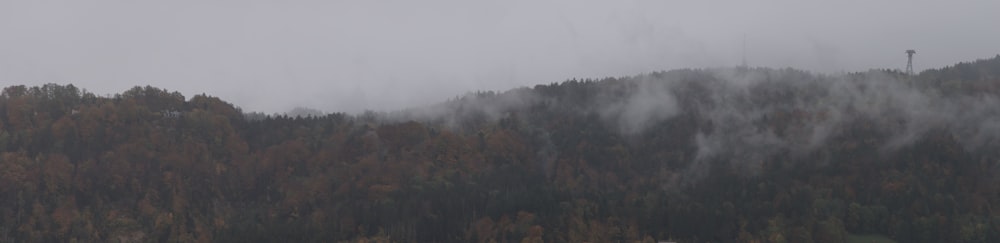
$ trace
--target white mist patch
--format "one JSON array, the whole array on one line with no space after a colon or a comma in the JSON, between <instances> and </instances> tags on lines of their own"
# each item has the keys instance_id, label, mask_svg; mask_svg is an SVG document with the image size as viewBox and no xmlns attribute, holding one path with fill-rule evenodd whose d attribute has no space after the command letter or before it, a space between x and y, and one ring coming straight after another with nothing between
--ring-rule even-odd
<instances>
[{"instance_id":1,"label":"white mist patch","mask_svg":"<svg viewBox=\"0 0 1000 243\"><path fill-rule=\"evenodd\" d=\"M946 108L951 111L953 116L948 117L948 121L947 126L955 135L958 141L968 150L997 149L1000 145L1000 98L993 96L981 96L977 97L963 97L949 102Z\"/></svg>"},{"instance_id":2,"label":"white mist patch","mask_svg":"<svg viewBox=\"0 0 1000 243\"><path fill-rule=\"evenodd\" d=\"M759 69L741 73L722 70L712 71L719 81L698 83L707 89L707 95L695 99L695 112L707 124L693 139L697 149L695 159L688 171L695 177L703 171L704 161L723 160L736 168L753 173L760 163L780 154L802 156L828 145L831 136L850 129L851 124L861 121L879 132L876 150L889 153L912 144L934 130L949 132L967 150L996 148L1000 142L1000 100L993 94L964 95L960 94L944 95L935 87L920 87L905 76L893 76L880 72L872 72L829 77L790 70Z\"/></svg>"},{"instance_id":3,"label":"white mist patch","mask_svg":"<svg viewBox=\"0 0 1000 243\"><path fill-rule=\"evenodd\" d=\"M893 151L911 144L932 129L948 128L961 135L961 129L977 128L965 133L971 136L965 144L981 144L992 139L988 136L975 136L971 131L995 129L983 115L973 116L959 108L958 99L946 99L932 91L917 89L905 81L875 72L865 74L828 77L792 70L755 69L739 71L727 70L710 70L715 80L696 80L691 82L707 90L703 95L688 99L696 102L683 105L694 107L692 111L704 121L700 131L693 137L696 150L694 160L686 170L685 180L697 180L706 170L706 161L723 161L735 169L754 175L759 172L765 162L779 155L803 156L828 145L831 136L845 130L850 123L862 119L871 119L879 129L886 129L887 138L878 145L881 151ZM971 109L981 114L988 113L988 109ZM980 121L986 124L975 124L967 121ZM979 104L989 103L981 100Z\"/></svg>"},{"instance_id":4,"label":"white mist patch","mask_svg":"<svg viewBox=\"0 0 1000 243\"><path fill-rule=\"evenodd\" d=\"M645 79L640 81L638 85L630 87L628 96L620 101L602 104L598 111L606 121L611 121L617 125L620 133L631 135L642 132L654 124L659 123L676 115L680 112L676 99L673 95L666 82L662 80L655 80Z\"/></svg>"},{"instance_id":5,"label":"white mist patch","mask_svg":"<svg viewBox=\"0 0 1000 243\"><path fill-rule=\"evenodd\" d=\"M912 145L933 131L947 132L967 150L988 150L1000 147L1000 99L993 93L965 94L946 94L935 84L914 83L915 78L890 72L875 71L830 76L791 69L736 69L681 70L643 75L627 78L609 78L598 81L571 81L561 84L518 89L501 93L486 92L475 93L438 105L389 114L390 120L414 120L435 122L459 129L477 129L475 124L485 124L516 116L521 123L521 129L531 130L543 144L552 145L546 127L534 123L552 116L573 116L577 119L589 119L595 115L612 131L623 137L632 137L649 132L653 129L678 129L674 126L659 126L679 117L680 129L697 129L683 132L660 130L654 131L682 135L670 138L689 140L694 149L691 160L682 177L687 181L698 178L711 163L723 163L754 176L771 160L797 161L818 151L841 146L833 143L841 141L888 154ZM538 157L552 161L558 153L541 151ZM810 163L833 163L837 161L810 161Z\"/></svg>"},{"instance_id":6,"label":"white mist patch","mask_svg":"<svg viewBox=\"0 0 1000 243\"><path fill-rule=\"evenodd\" d=\"M413 120L427 122L439 122L450 128L460 128L467 123L494 122L507 116L512 112L521 111L530 105L540 102L541 98L535 91L525 88L521 88L499 93L490 91L484 92L471 93L447 102L429 106L408 109L385 114L386 120L395 122Z\"/></svg>"}]
</instances>

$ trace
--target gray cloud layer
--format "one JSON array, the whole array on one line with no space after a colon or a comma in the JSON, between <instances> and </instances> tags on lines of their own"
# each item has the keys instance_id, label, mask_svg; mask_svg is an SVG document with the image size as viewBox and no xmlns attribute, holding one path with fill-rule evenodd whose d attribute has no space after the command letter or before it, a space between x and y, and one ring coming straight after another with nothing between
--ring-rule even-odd
<instances>
[{"instance_id":1,"label":"gray cloud layer","mask_svg":"<svg viewBox=\"0 0 1000 243\"><path fill-rule=\"evenodd\" d=\"M734 1L506 1L496 2L436 0L426 1L167 1L142 2L109 0L87 1L10 1L0 1L0 85L20 84L73 83L100 94L121 92L135 85L154 85L191 95L203 92L222 97L250 111L281 112L300 105L330 111L387 110L437 102L471 90L498 90L577 77L619 76L673 68L732 66L740 63L743 35L747 38L749 62L754 66L791 67L823 72L855 71L870 68L902 68L905 60L902 49L917 48L917 69L936 67L1000 53L1000 32L995 32L1000 1L855 1L807 2L786 0L758 2Z\"/></svg>"}]
</instances>

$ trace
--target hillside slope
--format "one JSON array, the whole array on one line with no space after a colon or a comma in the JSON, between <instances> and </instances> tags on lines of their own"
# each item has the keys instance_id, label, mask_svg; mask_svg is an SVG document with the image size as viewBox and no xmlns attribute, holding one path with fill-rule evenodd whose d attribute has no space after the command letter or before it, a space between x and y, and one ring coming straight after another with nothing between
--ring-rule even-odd
<instances>
[{"instance_id":1,"label":"hillside slope","mask_svg":"<svg viewBox=\"0 0 1000 243\"><path fill-rule=\"evenodd\" d=\"M36 242L40 241L325 242L369 240L395 242L595 242L675 240L705 242L843 242L849 233L884 235L901 242L1000 242L1000 212L991 212L1000 199L1000 78L1000 57L926 71L913 78L891 70L830 76L787 69L734 69L680 70L597 80L575 80L501 92L479 92L436 105L389 113L337 114L309 118L247 114L220 99L202 95L187 99L178 93L150 87L137 87L112 97L99 97L71 85L9 86L0 95L0 199L0 241Z\"/></svg>"}]
</instances>

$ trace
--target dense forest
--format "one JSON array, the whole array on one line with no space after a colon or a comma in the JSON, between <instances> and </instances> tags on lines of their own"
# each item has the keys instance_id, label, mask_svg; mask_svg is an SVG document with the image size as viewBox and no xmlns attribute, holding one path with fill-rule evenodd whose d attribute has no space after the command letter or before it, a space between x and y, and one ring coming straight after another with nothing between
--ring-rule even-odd
<instances>
[{"instance_id":1,"label":"dense forest","mask_svg":"<svg viewBox=\"0 0 1000 243\"><path fill-rule=\"evenodd\" d=\"M749 68L687 69L596 80L573 80L501 92L476 92L434 105L392 112L311 116L268 115L246 112L218 98L202 95L191 97L153 87L136 87L114 96L97 96L72 85L10 86L3 89L0 104L0 242L652 242L669 239L680 242L844 242L852 235L878 235L902 242L1000 242L1000 213L991 210L1000 204L1000 56L908 75L894 70L828 75L789 69Z\"/></svg>"}]
</instances>

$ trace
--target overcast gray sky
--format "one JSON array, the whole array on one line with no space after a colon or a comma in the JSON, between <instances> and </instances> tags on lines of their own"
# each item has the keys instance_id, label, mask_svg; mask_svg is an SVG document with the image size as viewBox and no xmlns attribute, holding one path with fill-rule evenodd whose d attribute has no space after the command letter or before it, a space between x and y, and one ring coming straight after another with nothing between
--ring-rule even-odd
<instances>
[{"instance_id":1,"label":"overcast gray sky","mask_svg":"<svg viewBox=\"0 0 1000 243\"><path fill-rule=\"evenodd\" d=\"M598 78L680 68L732 66L740 64L744 34L746 39L748 61L752 66L791 67L820 72L858 71L873 68L904 68L906 48L917 49L914 66L919 70L990 57L1000 52L1000 1L920 1L904 0L870 1L569 1L508 0L500 1L450 0L393 1L221 0L137 1L129 0L0 0L0 87L16 84L72 83L97 94L118 93L136 85L151 85L191 95L205 93L230 101L247 111L282 112L299 105L328 111L390 110L437 102L474 90L499 90L576 78Z\"/></svg>"}]
</instances>

